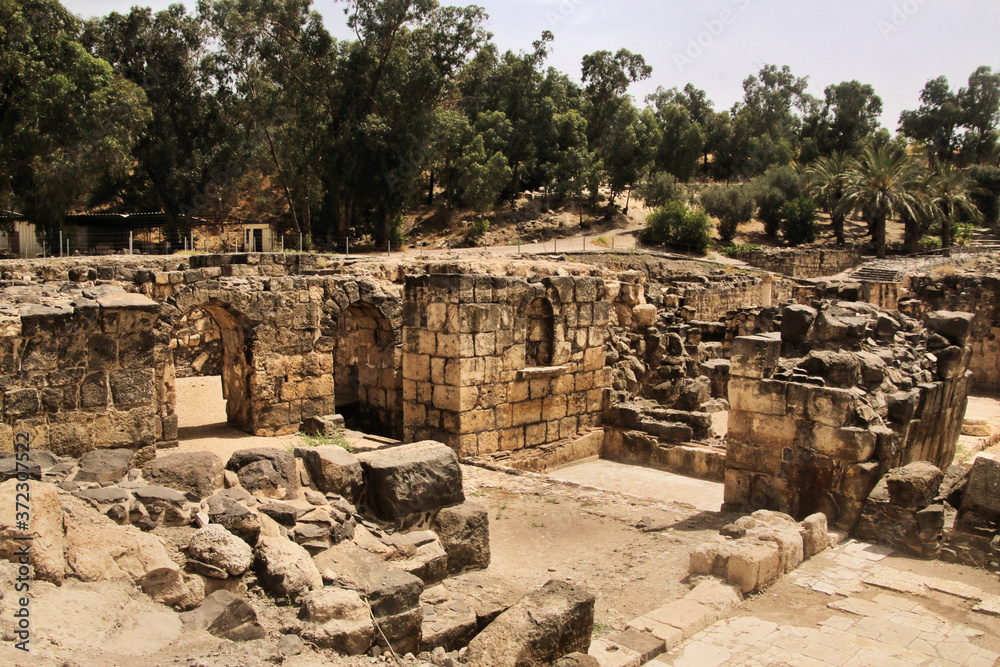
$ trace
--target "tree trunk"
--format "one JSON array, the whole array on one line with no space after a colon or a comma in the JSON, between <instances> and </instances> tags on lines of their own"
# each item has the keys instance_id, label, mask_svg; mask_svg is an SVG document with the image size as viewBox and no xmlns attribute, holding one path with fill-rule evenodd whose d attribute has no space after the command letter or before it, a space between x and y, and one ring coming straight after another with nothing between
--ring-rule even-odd
<instances>
[{"instance_id":1,"label":"tree trunk","mask_svg":"<svg viewBox=\"0 0 1000 667\"><path fill-rule=\"evenodd\" d=\"M846 244L845 231L845 219L843 215L832 214L831 219L837 245L842 246Z\"/></svg>"},{"instance_id":2,"label":"tree trunk","mask_svg":"<svg viewBox=\"0 0 1000 667\"><path fill-rule=\"evenodd\" d=\"M942 222L941 233L942 247L945 255L950 257L950 248L952 244L952 231L951 227L952 219L948 216L942 216Z\"/></svg>"},{"instance_id":3,"label":"tree trunk","mask_svg":"<svg viewBox=\"0 0 1000 667\"><path fill-rule=\"evenodd\" d=\"M879 215L874 218L872 227L873 233L873 238L875 245L877 258L882 259L886 258L886 219L885 215Z\"/></svg>"},{"instance_id":4,"label":"tree trunk","mask_svg":"<svg viewBox=\"0 0 1000 667\"><path fill-rule=\"evenodd\" d=\"M907 216L904 222L904 245L908 254L912 254L916 252L919 244L920 236L919 222L914 218Z\"/></svg>"},{"instance_id":5,"label":"tree trunk","mask_svg":"<svg viewBox=\"0 0 1000 667\"><path fill-rule=\"evenodd\" d=\"M434 184L435 186L434 171L431 169L430 174L427 201L427 206L433 206L434 194Z\"/></svg>"},{"instance_id":6,"label":"tree trunk","mask_svg":"<svg viewBox=\"0 0 1000 667\"><path fill-rule=\"evenodd\" d=\"M623 211L627 216L629 210L631 193L632 189L632 185L629 185L626 203Z\"/></svg>"}]
</instances>

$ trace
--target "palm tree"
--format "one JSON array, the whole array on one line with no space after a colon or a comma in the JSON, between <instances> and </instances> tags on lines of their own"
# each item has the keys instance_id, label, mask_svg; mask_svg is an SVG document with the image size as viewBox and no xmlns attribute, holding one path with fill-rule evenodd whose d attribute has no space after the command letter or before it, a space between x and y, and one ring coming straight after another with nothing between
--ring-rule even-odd
<instances>
[{"instance_id":1,"label":"palm tree","mask_svg":"<svg viewBox=\"0 0 1000 667\"><path fill-rule=\"evenodd\" d=\"M864 213L871 222L873 239L877 257L882 258L886 257L886 219L891 218L909 217L918 218L927 200L919 188L919 174L909 156L903 151L890 151L884 148L875 149L869 146L865 148L859 158L851 161L848 175L844 205L851 211Z\"/></svg>"},{"instance_id":2,"label":"palm tree","mask_svg":"<svg viewBox=\"0 0 1000 667\"><path fill-rule=\"evenodd\" d=\"M942 246L947 253L952 244L952 227L963 218L975 222L982 221L982 215L972 198L981 190L964 170L951 164L942 163L937 166L934 174L928 182L928 195L933 218L940 222Z\"/></svg>"},{"instance_id":3,"label":"palm tree","mask_svg":"<svg viewBox=\"0 0 1000 667\"><path fill-rule=\"evenodd\" d=\"M829 214L838 246L846 243L844 226L845 220L850 211L846 197L851 161L844 152L835 152L829 157L820 157L807 168L805 173L808 181L807 190L825 212Z\"/></svg>"}]
</instances>

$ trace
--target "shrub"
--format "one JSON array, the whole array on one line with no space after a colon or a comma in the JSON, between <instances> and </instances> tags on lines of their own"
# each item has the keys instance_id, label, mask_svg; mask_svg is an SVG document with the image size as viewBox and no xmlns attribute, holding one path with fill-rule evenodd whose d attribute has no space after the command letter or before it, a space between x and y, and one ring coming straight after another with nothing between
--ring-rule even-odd
<instances>
[{"instance_id":1,"label":"shrub","mask_svg":"<svg viewBox=\"0 0 1000 667\"><path fill-rule=\"evenodd\" d=\"M660 207L672 201L682 201L685 196L684 187L678 183L674 175L664 172L658 172L650 175L646 182L640 187L640 193L644 199L647 207L652 208Z\"/></svg>"},{"instance_id":2,"label":"shrub","mask_svg":"<svg viewBox=\"0 0 1000 667\"><path fill-rule=\"evenodd\" d=\"M592 240L592 244L596 246L605 247L610 247L611 243L609 239L603 235L599 236Z\"/></svg>"},{"instance_id":3,"label":"shrub","mask_svg":"<svg viewBox=\"0 0 1000 667\"><path fill-rule=\"evenodd\" d=\"M763 222L768 236L775 237L779 231L783 217L782 208L787 202L799 196L802 190L802 180L795 168L789 165L770 168L761 175L754 179L752 183L755 201L758 209L758 218Z\"/></svg>"},{"instance_id":4,"label":"shrub","mask_svg":"<svg viewBox=\"0 0 1000 667\"><path fill-rule=\"evenodd\" d=\"M761 250L761 246L756 244L734 244L722 248L719 250L720 254L731 258L746 253L756 252Z\"/></svg>"},{"instance_id":5,"label":"shrub","mask_svg":"<svg viewBox=\"0 0 1000 667\"><path fill-rule=\"evenodd\" d=\"M701 194L701 204L708 214L721 220L718 228L721 240L729 243L735 237L739 224L749 222L752 218L755 208L755 202L754 198L749 190L740 186L725 187L721 186L712 186L704 190Z\"/></svg>"},{"instance_id":6,"label":"shrub","mask_svg":"<svg viewBox=\"0 0 1000 667\"><path fill-rule=\"evenodd\" d=\"M978 191L973 193L971 198L983 215L984 223L995 226L1000 220L1000 167L985 165L978 165L970 169L970 175L978 187Z\"/></svg>"},{"instance_id":7,"label":"shrub","mask_svg":"<svg viewBox=\"0 0 1000 667\"><path fill-rule=\"evenodd\" d=\"M691 251L703 254L710 243L710 224L706 212L693 210L681 202L671 202L653 211L648 215L642 237L645 241L657 244L668 244L678 246Z\"/></svg>"},{"instance_id":8,"label":"shrub","mask_svg":"<svg viewBox=\"0 0 1000 667\"><path fill-rule=\"evenodd\" d=\"M794 246L815 241L816 235L815 225L817 208L815 202L812 198L803 195L789 201L784 204L781 210L781 228L783 236L787 243Z\"/></svg>"},{"instance_id":9,"label":"shrub","mask_svg":"<svg viewBox=\"0 0 1000 667\"><path fill-rule=\"evenodd\" d=\"M466 238L471 241L480 239L490 230L490 224L488 220L484 218L482 218L473 222L466 234Z\"/></svg>"}]
</instances>

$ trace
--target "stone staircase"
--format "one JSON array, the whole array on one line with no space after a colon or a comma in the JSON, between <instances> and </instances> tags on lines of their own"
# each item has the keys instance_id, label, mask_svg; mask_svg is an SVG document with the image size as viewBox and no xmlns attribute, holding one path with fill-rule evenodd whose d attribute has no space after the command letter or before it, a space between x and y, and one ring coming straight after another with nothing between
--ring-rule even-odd
<instances>
[{"instance_id":1,"label":"stone staircase","mask_svg":"<svg viewBox=\"0 0 1000 667\"><path fill-rule=\"evenodd\" d=\"M877 261L864 264L851 275L851 279L855 281L864 282L898 283L902 281L905 275L904 269L900 263L891 261Z\"/></svg>"}]
</instances>

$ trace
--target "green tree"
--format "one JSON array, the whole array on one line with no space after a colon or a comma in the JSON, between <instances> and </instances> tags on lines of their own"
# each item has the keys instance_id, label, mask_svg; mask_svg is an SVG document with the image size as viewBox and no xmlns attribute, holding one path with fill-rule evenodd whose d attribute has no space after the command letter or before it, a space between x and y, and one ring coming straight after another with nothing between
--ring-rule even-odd
<instances>
[{"instance_id":1,"label":"green tree","mask_svg":"<svg viewBox=\"0 0 1000 667\"><path fill-rule=\"evenodd\" d=\"M697 169L699 159L703 158L705 143L702 126L695 122L688 109L682 105L667 101L666 96L654 97L655 120L658 126L659 141L656 146L654 161L656 170L669 172L685 183L693 176Z\"/></svg>"},{"instance_id":2,"label":"green tree","mask_svg":"<svg viewBox=\"0 0 1000 667\"><path fill-rule=\"evenodd\" d=\"M641 186L641 194L645 201L646 206L650 208L658 208L672 201L683 201L686 195L684 187L678 183L675 175L664 172L652 172Z\"/></svg>"},{"instance_id":3,"label":"green tree","mask_svg":"<svg viewBox=\"0 0 1000 667\"><path fill-rule=\"evenodd\" d=\"M927 188L930 208L935 214L931 217L939 222L942 247L947 251L952 246L954 231L958 224L963 221L978 222L982 220L982 214L975 204L974 195L978 188L965 170L950 164L938 164Z\"/></svg>"},{"instance_id":4,"label":"green tree","mask_svg":"<svg viewBox=\"0 0 1000 667\"><path fill-rule=\"evenodd\" d=\"M781 228L783 237L788 244L794 246L815 241L816 234L815 225L817 207L815 201L807 195L801 195L784 203L781 212Z\"/></svg>"},{"instance_id":5,"label":"green tree","mask_svg":"<svg viewBox=\"0 0 1000 667\"><path fill-rule=\"evenodd\" d=\"M646 225L642 233L643 240L652 243L674 245L695 253L704 254L710 242L710 226L707 214L703 211L690 209L685 203L675 201L656 209L647 216Z\"/></svg>"},{"instance_id":6,"label":"green tree","mask_svg":"<svg viewBox=\"0 0 1000 667\"><path fill-rule=\"evenodd\" d=\"M836 152L857 154L865 140L872 136L879 126L879 117L883 109L883 103L880 97L876 95L873 87L854 80L829 86L824 90L825 99L820 109L805 118L802 133L804 141L812 141L816 152L819 156L829 156Z\"/></svg>"},{"instance_id":7,"label":"green tree","mask_svg":"<svg viewBox=\"0 0 1000 667\"><path fill-rule=\"evenodd\" d=\"M907 137L928 147L933 161L949 162L953 159L960 146L960 128L963 122L964 113L957 94L952 91L946 77L942 76L928 81L920 95L921 105L917 110L903 111L900 117L900 130Z\"/></svg>"},{"instance_id":8,"label":"green tree","mask_svg":"<svg viewBox=\"0 0 1000 667\"><path fill-rule=\"evenodd\" d=\"M720 223L718 228L721 240L730 244L737 233L739 225L749 222L752 218L757 205L749 187L737 185L727 187L716 185L707 188L700 193L700 199L702 206L709 215L718 219Z\"/></svg>"},{"instance_id":9,"label":"green tree","mask_svg":"<svg viewBox=\"0 0 1000 667\"><path fill-rule=\"evenodd\" d=\"M608 126L624 104L628 87L633 83L649 78L653 69L645 63L644 58L625 49L621 49L613 55L610 51L598 51L583 57L582 66L582 78L590 106L589 120L589 137L592 148L595 142L601 141Z\"/></svg>"},{"instance_id":10,"label":"green tree","mask_svg":"<svg viewBox=\"0 0 1000 667\"><path fill-rule=\"evenodd\" d=\"M846 241L845 234L845 221L850 211L847 192L851 162L844 152L834 152L831 156L819 158L806 169L805 174L807 181L806 189L819 205L830 217L837 244L844 245Z\"/></svg>"},{"instance_id":11,"label":"green tree","mask_svg":"<svg viewBox=\"0 0 1000 667\"><path fill-rule=\"evenodd\" d=\"M127 16L114 12L103 18L88 21L83 38L91 52L111 63L117 74L144 88L152 116L147 131L133 149L133 156L138 167L122 185L126 206L163 211L177 231L188 214L199 214L204 207L194 203L212 180L212 174L221 172L235 155L224 148L226 120L200 69L205 33L198 16L189 15L179 3L154 14L149 8L134 7Z\"/></svg>"},{"instance_id":12,"label":"green tree","mask_svg":"<svg viewBox=\"0 0 1000 667\"><path fill-rule=\"evenodd\" d=\"M796 198L802 193L802 179L795 168L789 165L771 167L752 181L751 185L758 210L757 217L764 223L767 236L776 237L783 219L783 207L787 202Z\"/></svg>"},{"instance_id":13,"label":"green tree","mask_svg":"<svg viewBox=\"0 0 1000 667\"><path fill-rule=\"evenodd\" d=\"M920 177L911 159L906 153L867 147L857 159L852 160L846 190L845 203L852 211L864 214L871 223L872 234L877 256L883 259L886 255L886 221L890 218L900 219L905 216L918 220L926 203L926 198L922 191Z\"/></svg>"},{"instance_id":14,"label":"green tree","mask_svg":"<svg viewBox=\"0 0 1000 667\"><path fill-rule=\"evenodd\" d=\"M1000 72L994 73L990 67L984 66L978 68L969 78L968 86L961 89L958 94L958 101L963 113L963 124L967 130L963 140L963 152L969 162L983 162L997 144L997 127L1000 122Z\"/></svg>"},{"instance_id":15,"label":"green tree","mask_svg":"<svg viewBox=\"0 0 1000 667\"><path fill-rule=\"evenodd\" d=\"M149 119L144 96L140 88L116 75L109 63L88 53L80 41L81 23L54 0L0 0L0 219L11 209L20 209L42 234L53 234L72 206L79 204L98 188L100 175L122 177L130 168L129 150Z\"/></svg>"},{"instance_id":16,"label":"green tree","mask_svg":"<svg viewBox=\"0 0 1000 667\"><path fill-rule=\"evenodd\" d=\"M627 100L612 121L607 134L606 142L600 151L605 172L605 178L610 190L610 199L613 206L616 197L627 189L630 197L632 188L648 170L651 161L657 128L655 119L649 110L639 112ZM629 204L627 200L624 210L627 212Z\"/></svg>"}]
</instances>

